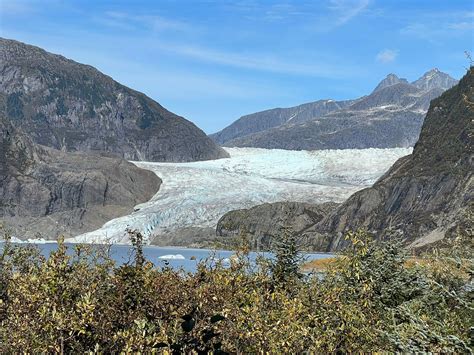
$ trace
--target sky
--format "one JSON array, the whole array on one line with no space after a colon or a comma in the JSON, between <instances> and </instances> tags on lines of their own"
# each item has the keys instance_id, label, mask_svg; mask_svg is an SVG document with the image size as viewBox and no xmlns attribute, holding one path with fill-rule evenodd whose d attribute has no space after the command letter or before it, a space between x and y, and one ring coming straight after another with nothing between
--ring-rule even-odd
<instances>
[{"instance_id":1,"label":"sky","mask_svg":"<svg viewBox=\"0 0 474 355\"><path fill-rule=\"evenodd\" d=\"M464 51L474 52L474 0L364 0L260 1L254 0L226 1L116 0L112 1L0 0L0 36L32 44L82 63L91 65L125 85L145 93L171 111L192 121L207 133L216 132L243 115L275 107L288 107L320 99L351 99L369 93L390 72L413 81L429 70L436 67L459 80L469 65Z\"/></svg>"}]
</instances>

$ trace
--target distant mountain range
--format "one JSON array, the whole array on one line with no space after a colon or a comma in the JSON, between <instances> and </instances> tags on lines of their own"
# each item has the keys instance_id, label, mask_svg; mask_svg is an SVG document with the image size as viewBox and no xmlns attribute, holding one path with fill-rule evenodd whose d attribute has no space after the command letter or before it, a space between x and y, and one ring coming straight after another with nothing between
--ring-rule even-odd
<instances>
[{"instance_id":1,"label":"distant mountain range","mask_svg":"<svg viewBox=\"0 0 474 355\"><path fill-rule=\"evenodd\" d=\"M268 241L281 232L282 227L291 228L315 250L330 251L343 249L348 243L343 237L347 231L364 228L380 239L398 236L411 248L425 248L459 236L472 236L474 197L474 70L472 67L459 83L432 101L422 127L421 133L412 154L399 159L372 187L357 192L337 207L331 206L317 206L286 202L279 204L266 204L247 210L232 211L222 217L217 226L217 234L222 237L238 235L244 231L252 234L257 241ZM416 84L433 91L440 88L430 88L433 83L439 84L435 70L424 75L424 79ZM394 83L393 77L375 91L379 93L387 89L407 85L403 82ZM284 215L277 220L271 218L276 215ZM319 207L318 214L313 213ZM443 82L450 85L450 81Z\"/></svg>"},{"instance_id":2,"label":"distant mountain range","mask_svg":"<svg viewBox=\"0 0 474 355\"><path fill-rule=\"evenodd\" d=\"M226 157L227 153L206 136L199 128L185 119L170 112L156 102L145 95L124 86L90 66L77 63L62 56L49 53L42 49L15 41L0 38L0 112L14 127L19 128L36 143L66 151L102 151L130 160L165 161L190 161L214 159Z\"/></svg>"},{"instance_id":3,"label":"distant mountain range","mask_svg":"<svg viewBox=\"0 0 474 355\"><path fill-rule=\"evenodd\" d=\"M221 131L209 136L220 145L231 147L250 147L292 149L297 150L367 148L371 147L384 148L413 146L418 138L425 114L429 106L430 101L457 83L455 79L437 69L432 69L412 83L398 77L394 74L390 74L380 82L371 94L357 99L344 101L322 100L289 108L280 108L268 110L244 116Z\"/></svg>"}]
</instances>

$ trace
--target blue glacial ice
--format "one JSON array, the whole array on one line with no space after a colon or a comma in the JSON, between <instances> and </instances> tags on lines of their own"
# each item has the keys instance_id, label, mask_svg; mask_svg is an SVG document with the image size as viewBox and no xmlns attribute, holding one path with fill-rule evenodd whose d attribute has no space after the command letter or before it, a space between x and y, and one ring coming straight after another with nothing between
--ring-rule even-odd
<instances>
[{"instance_id":1,"label":"blue glacial ice","mask_svg":"<svg viewBox=\"0 0 474 355\"><path fill-rule=\"evenodd\" d=\"M137 166L154 172L164 181L158 193L147 202L136 206L135 211L128 215L109 221L100 229L71 238L68 242L113 243L129 243L126 228L139 230L147 237L186 227L214 227L221 216L231 210L246 208L266 202L293 201L319 203L328 201L341 202L357 191L371 185L399 158L411 153L412 148L326 150L312 151L295 151L272 149L246 148L225 148L230 154L230 158L217 160L183 163L134 162Z\"/></svg>"}]
</instances>

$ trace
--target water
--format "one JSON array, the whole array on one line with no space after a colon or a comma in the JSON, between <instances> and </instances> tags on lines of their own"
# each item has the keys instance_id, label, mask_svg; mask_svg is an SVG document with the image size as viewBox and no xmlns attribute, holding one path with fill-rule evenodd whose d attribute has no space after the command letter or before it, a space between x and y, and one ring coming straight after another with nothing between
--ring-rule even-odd
<instances>
[{"instance_id":1,"label":"water","mask_svg":"<svg viewBox=\"0 0 474 355\"><path fill-rule=\"evenodd\" d=\"M155 266L160 267L169 266L175 269L182 269L188 272L194 272L199 262L206 259L210 261L219 259L222 260L224 266L229 265L230 259L235 253L234 251L224 250L195 249L189 248L144 246L144 253L147 260L152 262ZM110 257L118 264L124 264L133 261L132 248L128 245L110 245ZM14 244L17 245L35 245L45 257L49 256L51 252L57 249L57 243L46 243L42 244ZM332 257L332 254L318 253L305 253L303 254L307 261L324 258ZM258 255L262 255L270 259L273 255L269 252L263 253L252 252L248 255L251 261L255 261ZM66 243L68 250L68 254L73 254L75 244ZM3 243L0 243L0 250L3 250ZM106 246L96 245L97 249Z\"/></svg>"}]
</instances>

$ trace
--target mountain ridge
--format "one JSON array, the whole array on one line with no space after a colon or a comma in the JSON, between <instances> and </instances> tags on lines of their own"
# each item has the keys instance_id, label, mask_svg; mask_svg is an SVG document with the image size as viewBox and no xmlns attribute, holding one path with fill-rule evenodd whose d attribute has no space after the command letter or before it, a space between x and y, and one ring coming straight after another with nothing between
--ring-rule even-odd
<instances>
[{"instance_id":1,"label":"mountain ridge","mask_svg":"<svg viewBox=\"0 0 474 355\"><path fill-rule=\"evenodd\" d=\"M262 112L242 117L223 130L210 136L217 142L225 146L307 150L322 149L336 149L376 147L383 148L412 146L417 141L424 115L429 106L429 102L443 92L444 88L457 82L446 74L433 69L412 83L398 77L394 74L387 75L370 94L357 99L344 101L345 105L317 116L307 117L301 121L286 121L265 129L257 129L252 133L244 134L234 127L243 124L243 118L251 116L256 123ZM286 109L279 109L290 112L299 106ZM246 132L252 131L252 127L246 127ZM263 121L268 121L272 117L264 117ZM393 136L387 135L390 130L394 132ZM271 113L273 110L267 110L262 113ZM227 138L233 136L232 140Z\"/></svg>"},{"instance_id":2,"label":"mountain ridge","mask_svg":"<svg viewBox=\"0 0 474 355\"><path fill-rule=\"evenodd\" d=\"M129 160L171 161L189 161L215 159L228 156L225 152L213 142L197 127L189 121L167 110L161 105L145 95L121 84L89 65L81 64L60 55L50 53L38 47L25 44L17 41L0 38L0 111L16 127L20 128L33 139L36 143L67 151L104 151Z\"/></svg>"},{"instance_id":3,"label":"mountain ridge","mask_svg":"<svg viewBox=\"0 0 474 355\"><path fill-rule=\"evenodd\" d=\"M293 123L304 122L315 117L321 116L327 113L341 109L352 104L353 100L347 100L337 101L328 99L314 101L288 108L277 108L261 111L256 113L243 116L229 126L219 132L209 135L215 142L222 144L228 141L241 136L266 130L289 122ZM248 128L249 123L254 125L252 128Z\"/></svg>"}]
</instances>

